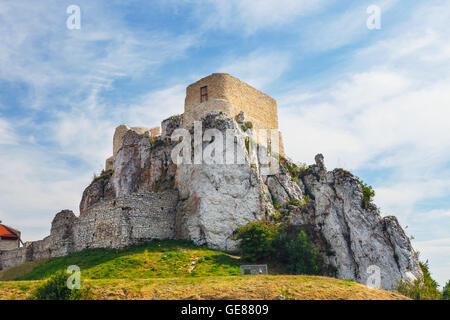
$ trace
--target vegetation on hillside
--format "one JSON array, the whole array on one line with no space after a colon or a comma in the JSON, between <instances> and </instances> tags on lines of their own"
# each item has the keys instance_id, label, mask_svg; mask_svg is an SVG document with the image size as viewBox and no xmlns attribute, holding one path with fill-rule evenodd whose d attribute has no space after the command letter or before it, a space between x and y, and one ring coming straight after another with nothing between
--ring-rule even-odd
<instances>
[{"instance_id":1,"label":"vegetation on hillside","mask_svg":"<svg viewBox=\"0 0 450 320\"><path fill-rule=\"evenodd\" d=\"M71 265L77 265L81 270L84 279L137 279L179 277L214 276L220 276L239 275L239 258L219 251L198 247L187 241L164 240L166 241L154 241L139 245L133 246L124 250L104 249L96 249L86 250L63 257L50 259L30 270L25 269L26 273L22 274L12 273L15 277L6 280L39 280L48 278L57 272L64 270ZM3 271L0 271L1 276Z\"/></svg>"},{"instance_id":2,"label":"vegetation on hillside","mask_svg":"<svg viewBox=\"0 0 450 320\"><path fill-rule=\"evenodd\" d=\"M306 275L321 273L320 263L315 250L304 231L294 231L285 229L282 225L265 221L250 223L239 228L235 233L235 237L241 240L242 259L222 252L196 246L187 241L154 241L122 250L100 249L86 250L63 257L31 262L15 267L0 271L0 299L180 299L275 299L283 295L283 299L403 299L401 295L380 290L369 290L364 286L353 281ZM444 287L443 296L437 289L437 283L432 279L428 269L428 262L420 264L424 277L413 282L399 281L397 289L399 293L413 299L435 299L448 298L450 282ZM273 267L270 272L283 272L302 275L277 275L253 277L240 277L239 265L247 261L270 263ZM65 272L69 265L76 265L80 267L84 285L82 290L68 291L65 285L68 276ZM5 282L1 280L22 280Z\"/></svg>"},{"instance_id":3,"label":"vegetation on hillside","mask_svg":"<svg viewBox=\"0 0 450 320\"><path fill-rule=\"evenodd\" d=\"M51 277L40 285L36 289L32 294L30 298L37 300L80 300L89 299L91 296L91 291L90 287L69 289L68 284L69 279L70 275L63 271L59 271Z\"/></svg>"},{"instance_id":4,"label":"vegetation on hillside","mask_svg":"<svg viewBox=\"0 0 450 320\"><path fill-rule=\"evenodd\" d=\"M292 275L272 275L262 276L222 276L169 278L159 279L111 279L87 280L83 281L91 290L91 299L107 300L118 299L156 299L160 300L173 299L199 299L212 300L235 299L268 300L279 299L281 294L289 291L288 299L323 300L400 300L407 298L399 294L382 290L372 289L356 282L318 276ZM30 299L35 291L44 281L0 282L0 299Z\"/></svg>"},{"instance_id":5,"label":"vegetation on hillside","mask_svg":"<svg viewBox=\"0 0 450 320\"><path fill-rule=\"evenodd\" d=\"M381 290L371 289L352 281L317 276L293 275L239 276L240 259L222 252L198 247L187 241L153 241L121 250L91 249L61 257L38 262L30 262L20 266L0 271L0 280L8 280L19 279L23 281L0 281L0 299L221 299L279 299L281 294L283 299L406 299L398 294ZM289 241L280 241L288 244L286 254L290 250L307 253L301 256L310 261L308 254L310 246L304 234L297 232L288 236ZM81 291L67 291L64 285L67 280L66 270L71 264L80 266L82 284ZM293 258L302 267L309 265L296 259L294 254ZM307 269L294 272L309 273ZM270 273L277 272L277 268L272 268ZM299 267L292 263L293 268Z\"/></svg>"},{"instance_id":6,"label":"vegetation on hillside","mask_svg":"<svg viewBox=\"0 0 450 320\"><path fill-rule=\"evenodd\" d=\"M436 281L432 278L429 269L428 261L424 262L419 262L423 275L415 280L404 280L398 281L396 288L397 292L410 298L416 300L441 300L442 296L438 289L438 285Z\"/></svg>"},{"instance_id":7,"label":"vegetation on hillside","mask_svg":"<svg viewBox=\"0 0 450 320\"><path fill-rule=\"evenodd\" d=\"M367 209L369 204L372 203L373 199L374 195L375 197L375 192L372 187L372 186L369 185L364 183L363 181L360 181L360 185L362 190L363 195L362 200L362 206Z\"/></svg>"},{"instance_id":8,"label":"vegetation on hillside","mask_svg":"<svg viewBox=\"0 0 450 320\"><path fill-rule=\"evenodd\" d=\"M104 170L103 168L99 176L98 177L96 173L93 174L93 179L91 183L91 184L98 181L108 179L113 175L114 171L112 170Z\"/></svg>"},{"instance_id":9,"label":"vegetation on hillside","mask_svg":"<svg viewBox=\"0 0 450 320\"><path fill-rule=\"evenodd\" d=\"M235 231L232 238L239 241L239 248L242 252L242 259L254 262L270 262L284 265L288 272L294 274L319 274L320 270L316 250L312 245L304 231L294 232L289 232L285 225L268 221L255 221L239 227Z\"/></svg>"},{"instance_id":10,"label":"vegetation on hillside","mask_svg":"<svg viewBox=\"0 0 450 320\"><path fill-rule=\"evenodd\" d=\"M449 280L444 287L442 292L443 298L443 299L448 300L450 300L450 280Z\"/></svg>"}]
</instances>

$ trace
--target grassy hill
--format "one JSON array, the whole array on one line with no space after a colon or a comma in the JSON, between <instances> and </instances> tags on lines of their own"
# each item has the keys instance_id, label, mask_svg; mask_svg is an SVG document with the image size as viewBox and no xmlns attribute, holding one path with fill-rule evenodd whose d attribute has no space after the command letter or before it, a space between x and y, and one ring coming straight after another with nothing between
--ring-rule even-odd
<instances>
[{"instance_id":1,"label":"grassy hill","mask_svg":"<svg viewBox=\"0 0 450 320\"><path fill-rule=\"evenodd\" d=\"M196 246L187 241L155 241L146 244L134 246L124 250L95 249L87 250L64 257L26 263L20 266L0 271L0 299L24 299L29 298L34 289L58 270L64 270L70 265L76 265L81 268L83 283L92 288L94 299L274 299L283 294L286 298L299 299L407 299L401 295L381 290L371 289L353 281L314 276L291 275L239 276L240 258L226 253Z\"/></svg>"}]
</instances>

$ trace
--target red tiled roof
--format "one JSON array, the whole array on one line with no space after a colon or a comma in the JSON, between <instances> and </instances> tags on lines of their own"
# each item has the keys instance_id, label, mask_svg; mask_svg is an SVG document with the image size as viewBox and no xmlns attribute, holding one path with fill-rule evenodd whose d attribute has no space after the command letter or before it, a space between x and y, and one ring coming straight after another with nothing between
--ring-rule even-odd
<instances>
[{"instance_id":1,"label":"red tiled roof","mask_svg":"<svg viewBox=\"0 0 450 320\"><path fill-rule=\"evenodd\" d=\"M8 227L4 225L0 224L0 237L7 238L9 238L13 240L19 238L17 234L12 230Z\"/></svg>"}]
</instances>

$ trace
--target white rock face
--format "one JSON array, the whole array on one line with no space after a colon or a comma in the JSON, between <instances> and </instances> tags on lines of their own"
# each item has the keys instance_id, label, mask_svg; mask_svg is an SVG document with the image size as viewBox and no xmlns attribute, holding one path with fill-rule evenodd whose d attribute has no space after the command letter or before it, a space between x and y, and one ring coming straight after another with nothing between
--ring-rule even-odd
<instances>
[{"instance_id":1,"label":"white rock face","mask_svg":"<svg viewBox=\"0 0 450 320\"><path fill-rule=\"evenodd\" d=\"M362 207L362 192L359 181L353 174L341 169L326 171L323 155L315 156L316 164L308 167L295 181L287 168L293 164L289 159L280 167L277 175L261 176L262 168L257 152L248 152L244 141L247 135L235 120L227 118L220 114L210 114L203 119L203 130L214 128L223 134L228 128L237 138L233 146L224 143L223 156L232 148L240 151L246 156L243 164L224 164L220 163L186 164L176 166L176 180L174 186L179 192L175 226L175 238L192 240L196 244L227 251L236 251L237 243L231 239L232 232L239 226L251 221L267 218L274 212L272 197L279 203L279 211L288 216L286 223L297 226L309 226L315 231L316 239L311 239L318 248L324 262L336 270L334 276L344 279L353 279L366 285L370 279L375 284L378 269L380 286L385 289L392 289L398 279L406 279L408 272L418 278L421 273L415 253L408 238L394 217L382 217L374 204ZM123 147L117 154L112 182L117 197L127 195L152 185L165 174L166 168L171 168L167 155L171 147L163 147L159 153L151 148L149 140L129 132L125 137ZM303 206L299 207L290 204L291 199L296 199ZM211 142L203 142L203 151L208 146ZM250 157L258 161L250 166ZM307 197L313 199L306 205Z\"/></svg>"},{"instance_id":2,"label":"white rock face","mask_svg":"<svg viewBox=\"0 0 450 320\"><path fill-rule=\"evenodd\" d=\"M205 245L212 248L232 251L236 249L236 243L229 238L235 228L248 222L262 219L264 215L264 208L263 185L258 179L256 172L249 165L182 165L178 167L177 178L180 197L179 214L180 223L179 227L180 237L190 239L199 245Z\"/></svg>"},{"instance_id":3,"label":"white rock face","mask_svg":"<svg viewBox=\"0 0 450 320\"><path fill-rule=\"evenodd\" d=\"M271 199L276 199L280 220L294 228L309 230L310 238L328 269L328 275L344 279L353 279L364 284L377 284L377 271L379 271L379 284L381 288L392 289L398 280L421 276L418 260L408 238L394 217L382 217L376 206L372 204L362 207L362 191L358 178L343 169L326 170L323 155L316 155L315 164L297 172L291 160L287 159L280 163L278 173L270 173L262 163L267 151L259 148L259 153L252 149L248 134L234 119L230 119L219 113L207 114L203 120L203 130L212 129L223 135L228 128L236 138L231 144L224 142L224 148L217 154L228 155L234 150L244 156L241 164L221 164L216 160L208 163L175 165L170 154L177 142L170 142L169 134L183 125L182 116L168 118L163 124L164 133L161 140L155 140L130 130L124 134L123 143L115 158L114 172L91 183L84 193L80 206L81 219L85 224L74 229L75 243L84 243L95 236L99 239L92 242L99 246L112 247L118 242L117 234L111 233L111 228L120 226L118 217L125 217L129 233L121 232L120 243L133 243L141 238L147 240L150 235L160 238L164 236L191 240L196 244L227 251L235 251L238 245L231 237L234 230L247 222L269 218L276 212ZM0 255L0 266L23 263L26 255L20 249L17 254ZM59 241L55 242L54 252L70 252ZM46 252L46 241L35 244L35 252ZM149 195L147 202L133 202L140 193ZM132 200L131 204L118 206L121 199ZM204 149L218 140L202 142ZM99 214L92 214L99 208L103 208ZM243 113L239 121L245 121ZM163 194L173 195L166 199Z\"/></svg>"},{"instance_id":4,"label":"white rock face","mask_svg":"<svg viewBox=\"0 0 450 320\"><path fill-rule=\"evenodd\" d=\"M183 164L178 166L177 173L177 184L180 198L177 227L179 237L189 239L200 245L205 245L212 248L230 251L236 250L237 243L230 238L233 231L239 226L251 221L260 220L265 217L266 212L272 212L273 208L267 188L258 173L258 166L249 164L249 159L246 153L244 164ZM236 136L243 138L244 133L239 129L237 123L233 120L228 119L221 122L223 117L215 116L204 120L204 126L217 127L216 123L222 123L223 127L218 126L223 134L225 129L231 129ZM245 146L239 138L233 146L245 151ZM223 149L223 155L230 151L230 147L225 145Z\"/></svg>"},{"instance_id":5,"label":"white rock face","mask_svg":"<svg viewBox=\"0 0 450 320\"><path fill-rule=\"evenodd\" d=\"M395 217L382 217L375 205L371 204L365 210L362 205L362 192L358 178L340 168L328 173L323 165L323 157L316 160L316 165L310 166L303 180L307 191L314 200L314 211L310 214L292 213L291 224L311 224L318 228L333 249L334 255L324 256L325 260L337 268L336 277L343 279L350 278L367 285L369 277L374 280L374 270L379 270L381 288L391 290L398 279L408 279L407 272L417 277L421 275L420 267L415 253L408 238L398 223Z\"/></svg>"}]
</instances>

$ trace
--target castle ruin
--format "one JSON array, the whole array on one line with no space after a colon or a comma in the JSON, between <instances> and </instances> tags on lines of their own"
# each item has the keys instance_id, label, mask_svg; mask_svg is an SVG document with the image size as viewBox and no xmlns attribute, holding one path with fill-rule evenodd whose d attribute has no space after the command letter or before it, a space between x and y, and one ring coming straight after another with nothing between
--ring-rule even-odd
<instances>
[{"instance_id":1,"label":"castle ruin","mask_svg":"<svg viewBox=\"0 0 450 320\"><path fill-rule=\"evenodd\" d=\"M221 112L231 118L236 118L242 111L245 116L245 120L251 124L252 128L258 130L262 129L269 130L278 130L277 101L274 99L237 78L225 73L214 73L189 85L186 89L186 95L182 120L184 128L189 128L193 125L194 121L199 121L206 115L211 112ZM107 171L113 169L115 157L122 145L123 138L126 132L131 130L139 134L147 133L151 137L159 137L163 133L161 127L150 128L136 127L130 127L126 125L121 125L116 128L113 140L113 156L107 159L105 167ZM279 144L278 153L284 157L284 149L281 136L281 132L279 132Z\"/></svg>"},{"instance_id":2,"label":"castle ruin","mask_svg":"<svg viewBox=\"0 0 450 320\"><path fill-rule=\"evenodd\" d=\"M123 248L136 244L157 239L186 239L197 245L235 253L238 247L233 235L235 228L249 222L267 219L279 219L290 228L309 228L312 242L328 270L328 275L343 279L351 278L366 284L371 274L365 271L374 264L380 268L381 288L392 289L397 280L408 279L408 273L418 277L422 275L415 251L396 218L391 216L382 217L375 204L364 205L360 179L344 169L326 170L322 154L315 156L315 163L301 168L285 156L277 164L278 171L265 174L263 170L269 149L263 146L253 153L249 140L256 138L250 128L278 130L277 106L275 100L230 75L216 73L187 86L184 113L162 121L161 126L153 129L121 125L115 131L112 157L108 159L105 171L100 177L96 177L84 191L80 204L80 216L69 210L60 211L52 221L50 235L41 240L25 243L22 247L18 246L18 235L9 229L3 232L8 249L0 251L0 270L19 265L25 262L63 256L89 248ZM210 164L178 164L172 161L172 152L179 142L169 138L176 129L192 129L193 122L202 120L202 130L214 129L223 134L231 131L235 137L233 145L225 144L224 152L242 151L245 163L228 165ZM281 143L279 154L284 155Z\"/></svg>"}]
</instances>

